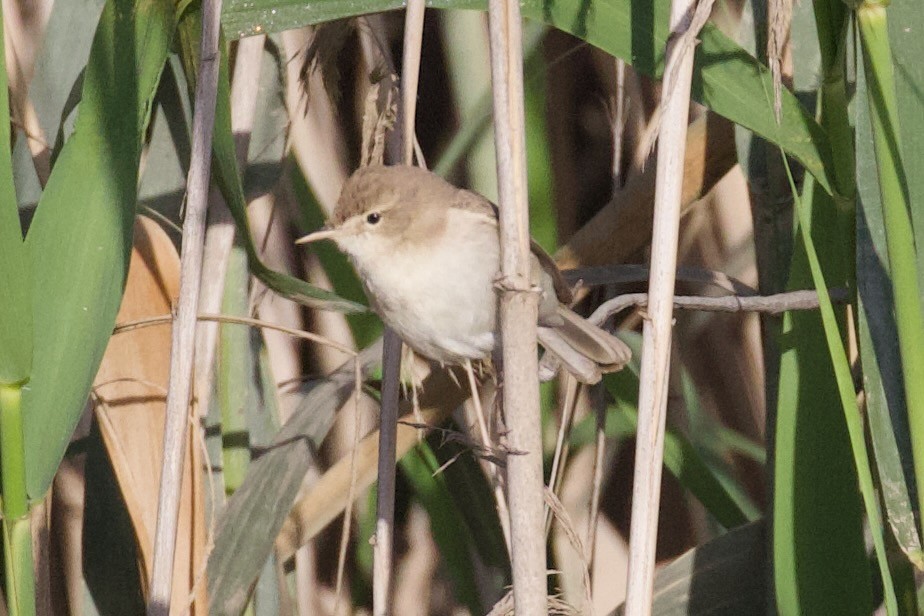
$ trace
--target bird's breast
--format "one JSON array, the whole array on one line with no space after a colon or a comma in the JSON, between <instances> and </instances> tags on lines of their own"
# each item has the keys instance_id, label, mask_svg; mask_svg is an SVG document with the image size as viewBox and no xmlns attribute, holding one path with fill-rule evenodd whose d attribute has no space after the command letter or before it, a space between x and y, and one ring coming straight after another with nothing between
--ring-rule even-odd
<instances>
[{"instance_id":1,"label":"bird's breast","mask_svg":"<svg viewBox=\"0 0 924 616\"><path fill-rule=\"evenodd\" d=\"M463 234L451 218L445 235L422 246L399 246L388 255L368 263L356 262L371 302L383 321L398 333L417 352L432 359L446 363L458 363L466 359L482 359L490 355L494 342L497 307L497 298L493 284L499 265L497 232L495 227L467 227L470 231Z\"/></svg>"}]
</instances>

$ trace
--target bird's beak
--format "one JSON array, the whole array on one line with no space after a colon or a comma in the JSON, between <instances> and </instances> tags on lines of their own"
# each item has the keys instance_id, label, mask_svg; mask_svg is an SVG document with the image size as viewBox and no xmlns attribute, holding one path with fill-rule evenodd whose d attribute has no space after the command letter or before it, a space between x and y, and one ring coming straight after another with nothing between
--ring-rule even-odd
<instances>
[{"instance_id":1,"label":"bird's beak","mask_svg":"<svg viewBox=\"0 0 924 616\"><path fill-rule=\"evenodd\" d=\"M340 228L323 227L319 230L302 237L295 242L297 244L305 244L328 239L335 239L343 234L343 230Z\"/></svg>"}]
</instances>

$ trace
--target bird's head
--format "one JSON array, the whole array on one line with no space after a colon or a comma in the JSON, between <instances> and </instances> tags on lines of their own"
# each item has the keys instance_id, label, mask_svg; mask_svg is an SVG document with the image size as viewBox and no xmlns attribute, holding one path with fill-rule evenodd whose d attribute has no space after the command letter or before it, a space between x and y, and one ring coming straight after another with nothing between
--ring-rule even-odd
<instances>
[{"instance_id":1,"label":"bird's head","mask_svg":"<svg viewBox=\"0 0 924 616\"><path fill-rule=\"evenodd\" d=\"M372 260L384 257L396 251L412 248L424 248L440 237L445 230L449 205L458 189L449 184L433 173L412 166L375 166L362 167L345 182L338 203L325 227L296 241L301 244L330 239L359 266Z\"/></svg>"}]
</instances>

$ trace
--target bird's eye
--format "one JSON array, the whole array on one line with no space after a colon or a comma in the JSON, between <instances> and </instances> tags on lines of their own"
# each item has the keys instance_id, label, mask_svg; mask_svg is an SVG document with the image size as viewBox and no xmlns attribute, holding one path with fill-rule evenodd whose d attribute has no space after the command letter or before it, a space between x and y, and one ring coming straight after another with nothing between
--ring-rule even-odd
<instances>
[{"instance_id":1,"label":"bird's eye","mask_svg":"<svg viewBox=\"0 0 924 616\"><path fill-rule=\"evenodd\" d=\"M372 212L366 216L366 221L370 224L374 225L378 223L381 219L381 215L377 212Z\"/></svg>"}]
</instances>

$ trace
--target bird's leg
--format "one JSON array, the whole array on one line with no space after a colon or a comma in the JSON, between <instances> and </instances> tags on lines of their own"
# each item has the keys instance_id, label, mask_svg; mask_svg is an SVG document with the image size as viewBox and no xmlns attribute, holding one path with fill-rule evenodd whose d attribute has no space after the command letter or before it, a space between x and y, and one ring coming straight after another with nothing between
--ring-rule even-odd
<instances>
[{"instance_id":1,"label":"bird's leg","mask_svg":"<svg viewBox=\"0 0 924 616\"><path fill-rule=\"evenodd\" d=\"M550 474L549 489L558 496L560 489L560 484L564 473L564 469L569 453L568 438L571 428L579 389L581 385L573 375L565 374L565 398L562 411L562 415ZM551 524L551 512L547 510L546 525L546 533L548 534Z\"/></svg>"},{"instance_id":2,"label":"bird's leg","mask_svg":"<svg viewBox=\"0 0 924 616\"><path fill-rule=\"evenodd\" d=\"M416 357L413 350L408 345L404 345L404 354L402 364L402 387L409 386L411 395L412 407L416 423L421 427L417 429L418 442L422 441L424 432L423 427L424 423L424 419L420 410L418 394L422 389L422 382L419 377L416 364ZM405 389L405 396L407 392Z\"/></svg>"},{"instance_id":3,"label":"bird's leg","mask_svg":"<svg viewBox=\"0 0 924 616\"><path fill-rule=\"evenodd\" d=\"M483 447L487 453L494 455L494 447L483 409L473 368L470 360L466 359L464 364L471 391L471 397L475 412ZM496 502L498 515L509 551L510 545L509 513L503 488L501 484L500 470L494 462L487 462Z\"/></svg>"},{"instance_id":4,"label":"bird's leg","mask_svg":"<svg viewBox=\"0 0 924 616\"><path fill-rule=\"evenodd\" d=\"M479 392L471 361L466 359L464 364L471 392L471 397L474 407L482 443L486 450L491 451L493 448L493 444L488 427L482 406Z\"/></svg>"}]
</instances>

